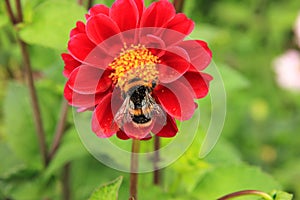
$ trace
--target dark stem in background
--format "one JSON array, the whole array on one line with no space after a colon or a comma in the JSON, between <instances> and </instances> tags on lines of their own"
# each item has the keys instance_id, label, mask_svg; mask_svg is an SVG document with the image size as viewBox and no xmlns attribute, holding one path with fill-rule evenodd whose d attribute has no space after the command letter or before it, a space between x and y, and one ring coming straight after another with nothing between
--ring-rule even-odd
<instances>
[{"instance_id":1,"label":"dark stem in background","mask_svg":"<svg viewBox=\"0 0 300 200\"><path fill-rule=\"evenodd\" d=\"M82 6L83 4L83 0L77 0L78 5Z\"/></svg>"},{"instance_id":2,"label":"dark stem in background","mask_svg":"<svg viewBox=\"0 0 300 200\"><path fill-rule=\"evenodd\" d=\"M68 163L64 165L62 173L62 181L63 187L62 185L63 200L71 200L71 196L70 181L70 171L71 165L72 164Z\"/></svg>"},{"instance_id":3,"label":"dark stem in background","mask_svg":"<svg viewBox=\"0 0 300 200\"><path fill-rule=\"evenodd\" d=\"M174 0L173 3L177 13L184 11L183 10L183 8L185 0Z\"/></svg>"},{"instance_id":4,"label":"dark stem in background","mask_svg":"<svg viewBox=\"0 0 300 200\"><path fill-rule=\"evenodd\" d=\"M93 0L88 0L87 9L90 9L93 5Z\"/></svg>"},{"instance_id":5,"label":"dark stem in background","mask_svg":"<svg viewBox=\"0 0 300 200\"><path fill-rule=\"evenodd\" d=\"M130 199L138 200L137 199L137 193L138 175L138 155L140 147L140 141L138 140L133 139L132 142L131 162L131 167L130 172L131 170L130 177Z\"/></svg>"},{"instance_id":6,"label":"dark stem in background","mask_svg":"<svg viewBox=\"0 0 300 200\"><path fill-rule=\"evenodd\" d=\"M154 138L154 152L153 165L154 169L153 176L153 182L155 185L159 185L161 181L160 180L161 176L160 178L160 170L158 168L158 163L160 159L159 151L160 147L160 137L159 137L155 135Z\"/></svg>"},{"instance_id":7,"label":"dark stem in background","mask_svg":"<svg viewBox=\"0 0 300 200\"><path fill-rule=\"evenodd\" d=\"M22 22L23 21L23 17L22 10L21 1L19 0L15 0L17 12L17 22Z\"/></svg>"},{"instance_id":8,"label":"dark stem in background","mask_svg":"<svg viewBox=\"0 0 300 200\"><path fill-rule=\"evenodd\" d=\"M20 46L22 58L24 63L23 63L26 75L27 82L32 106L34 121L34 123L38 139L39 146L41 155L43 160L44 166L47 166L48 163L47 148L44 130L42 122L41 114L39 106L38 99L34 83L32 69L29 55L26 43L21 40L17 34L17 40ZM13 14L11 6L9 0L5 0L7 10L11 21L14 26L18 23L23 22L19 20L22 19L22 11L21 4L19 0L16 0L18 21L16 18Z\"/></svg>"},{"instance_id":9,"label":"dark stem in background","mask_svg":"<svg viewBox=\"0 0 300 200\"><path fill-rule=\"evenodd\" d=\"M17 22L14 16L11 5L9 0L5 0L6 9L9 16L10 20L11 21L14 26Z\"/></svg>"},{"instance_id":10,"label":"dark stem in background","mask_svg":"<svg viewBox=\"0 0 300 200\"><path fill-rule=\"evenodd\" d=\"M19 43L21 48L22 55L24 63L25 70L28 84L31 101L33 112L34 122L38 139L40 150L43 160L45 167L48 163L47 148L44 130L41 115L38 99L34 83L32 70L29 56L26 44L18 38Z\"/></svg>"},{"instance_id":11,"label":"dark stem in background","mask_svg":"<svg viewBox=\"0 0 300 200\"><path fill-rule=\"evenodd\" d=\"M68 107L69 107L67 102L64 98L62 101L60 113L59 115L60 117L58 120L55 133L54 135L54 139L52 143L52 145L50 149L49 156L49 160L51 160L54 156L58 148L59 148L60 142L64 133L65 129L66 119L67 119Z\"/></svg>"},{"instance_id":12,"label":"dark stem in background","mask_svg":"<svg viewBox=\"0 0 300 200\"><path fill-rule=\"evenodd\" d=\"M244 191L240 191L229 194L217 199L218 200L227 200L242 196L250 195L254 195L259 196L266 200L273 200L273 198L268 194L264 192L256 190L242 190Z\"/></svg>"}]
</instances>

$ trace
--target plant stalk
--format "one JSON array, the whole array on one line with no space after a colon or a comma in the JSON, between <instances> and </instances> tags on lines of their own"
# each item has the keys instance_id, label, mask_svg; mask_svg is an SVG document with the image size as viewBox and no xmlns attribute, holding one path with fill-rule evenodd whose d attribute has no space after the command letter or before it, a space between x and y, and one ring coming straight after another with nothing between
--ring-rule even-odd
<instances>
[{"instance_id":1,"label":"plant stalk","mask_svg":"<svg viewBox=\"0 0 300 200\"><path fill-rule=\"evenodd\" d=\"M250 195L254 195L259 196L266 200L273 200L273 198L268 194L264 192L256 190L242 190L244 191L240 191L229 194L222 197L216 200L227 200L242 196Z\"/></svg>"},{"instance_id":2,"label":"plant stalk","mask_svg":"<svg viewBox=\"0 0 300 200\"><path fill-rule=\"evenodd\" d=\"M29 53L28 52L26 43L21 40L17 34L17 40L20 46L24 67L28 85L31 102L33 112L34 122L35 127L38 139L39 146L41 155L43 160L44 166L47 166L48 163L47 148L44 130L42 121L40 107L39 109L38 99L35 86L34 84L33 75L30 59ZM13 13L11 5L9 0L5 0L6 8L11 22L14 26L18 23L22 22L21 20L23 19L22 15L22 11L21 4L20 0L16 0L17 12L17 20Z\"/></svg>"},{"instance_id":3,"label":"plant stalk","mask_svg":"<svg viewBox=\"0 0 300 200\"><path fill-rule=\"evenodd\" d=\"M66 119L67 119L68 107L69 107L67 101L64 99L63 98L61 108L59 116L60 116L59 120L57 123L56 130L54 136L54 140L53 140L51 148L49 154L49 160L51 160L54 156L58 148L59 148L60 142L64 133L65 129Z\"/></svg>"},{"instance_id":4,"label":"plant stalk","mask_svg":"<svg viewBox=\"0 0 300 200\"><path fill-rule=\"evenodd\" d=\"M71 163L68 163L64 165L62 173L62 186L63 200L71 200L71 196L70 181L70 173Z\"/></svg>"},{"instance_id":5,"label":"plant stalk","mask_svg":"<svg viewBox=\"0 0 300 200\"><path fill-rule=\"evenodd\" d=\"M159 148L160 150L160 137L159 137L155 135L154 138L154 154L153 165L154 169L153 174L153 181L154 185L159 185L161 181L160 180L160 170L158 169L159 167L158 168L158 163L160 159Z\"/></svg>"},{"instance_id":6,"label":"plant stalk","mask_svg":"<svg viewBox=\"0 0 300 200\"><path fill-rule=\"evenodd\" d=\"M138 155L140 147L140 141L135 139L133 139L132 142L131 163L131 167L130 180L130 199L138 200L137 199L137 195L138 189L137 191L138 177Z\"/></svg>"},{"instance_id":7,"label":"plant stalk","mask_svg":"<svg viewBox=\"0 0 300 200\"><path fill-rule=\"evenodd\" d=\"M174 0L173 3L177 13L183 12L183 8L185 0Z\"/></svg>"}]
</instances>

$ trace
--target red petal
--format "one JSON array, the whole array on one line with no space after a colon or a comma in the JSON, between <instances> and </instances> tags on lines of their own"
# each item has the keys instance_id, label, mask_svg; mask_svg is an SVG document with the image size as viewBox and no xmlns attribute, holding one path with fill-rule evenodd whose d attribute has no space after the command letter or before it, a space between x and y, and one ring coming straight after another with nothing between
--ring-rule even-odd
<instances>
[{"instance_id":1,"label":"red petal","mask_svg":"<svg viewBox=\"0 0 300 200\"><path fill-rule=\"evenodd\" d=\"M194 95L195 98L202 98L206 96L209 90L209 83L212 79L213 78L209 75L205 73L194 72L188 71L180 79L180 80L183 84L189 88Z\"/></svg>"},{"instance_id":2,"label":"red petal","mask_svg":"<svg viewBox=\"0 0 300 200\"><path fill-rule=\"evenodd\" d=\"M71 73L70 78L67 83L71 89L78 93L83 94L93 94L106 91L112 84L112 80L108 77L110 75L110 71L104 71L100 69L86 65L82 65L77 68Z\"/></svg>"},{"instance_id":3,"label":"red petal","mask_svg":"<svg viewBox=\"0 0 300 200\"><path fill-rule=\"evenodd\" d=\"M122 32L131 29L136 28L138 24L139 20L139 11L136 4L133 0L117 0L112 6L110 12L110 16L117 24L121 31Z\"/></svg>"},{"instance_id":4,"label":"red petal","mask_svg":"<svg viewBox=\"0 0 300 200\"><path fill-rule=\"evenodd\" d=\"M90 16L94 16L99 14L103 14L108 16L109 15L109 11L110 9L106 6L102 4L98 4L90 8L89 13Z\"/></svg>"},{"instance_id":5,"label":"red petal","mask_svg":"<svg viewBox=\"0 0 300 200\"><path fill-rule=\"evenodd\" d=\"M153 93L155 95L166 112L173 117L180 120L186 120L191 118L194 112L195 108L195 106L192 95L188 88L178 81L176 81L170 84L159 85L155 88Z\"/></svg>"},{"instance_id":6,"label":"red petal","mask_svg":"<svg viewBox=\"0 0 300 200\"><path fill-rule=\"evenodd\" d=\"M74 35L70 40L68 44L68 49L72 55L74 57L78 60L84 62L85 59L96 46L90 41L86 34L81 33L81 34Z\"/></svg>"},{"instance_id":7,"label":"red petal","mask_svg":"<svg viewBox=\"0 0 300 200\"><path fill-rule=\"evenodd\" d=\"M113 118L114 119L111 108L111 99L112 95L110 94L109 94L99 103L94 112L92 118L92 128L93 132L95 132L98 137L105 138L110 137L118 131L118 127L115 122L114 124Z\"/></svg>"},{"instance_id":8,"label":"red petal","mask_svg":"<svg viewBox=\"0 0 300 200\"><path fill-rule=\"evenodd\" d=\"M138 139L140 140L148 137L148 136L152 129L154 125L154 123L152 122L148 125L138 125L132 122L127 122L129 123L124 123L123 127L122 128L124 132L125 132L127 136L134 139Z\"/></svg>"},{"instance_id":9,"label":"red petal","mask_svg":"<svg viewBox=\"0 0 300 200\"><path fill-rule=\"evenodd\" d=\"M121 130L119 130L116 134L119 139L126 140L131 139L125 134L127 133L125 133Z\"/></svg>"},{"instance_id":10,"label":"red petal","mask_svg":"<svg viewBox=\"0 0 300 200\"><path fill-rule=\"evenodd\" d=\"M157 65L159 73L159 80L164 83L168 83L172 82L176 80L180 77L189 69L190 65L189 61L189 57L187 53L183 48L177 47L174 47L167 49L165 53L161 58L160 56L161 64Z\"/></svg>"},{"instance_id":11,"label":"red petal","mask_svg":"<svg viewBox=\"0 0 300 200\"><path fill-rule=\"evenodd\" d=\"M94 107L96 105L101 101L103 97L107 95L107 92L95 94L81 94L74 92L66 83L64 90L64 96L70 105L81 108L85 109L86 108Z\"/></svg>"},{"instance_id":12,"label":"red petal","mask_svg":"<svg viewBox=\"0 0 300 200\"><path fill-rule=\"evenodd\" d=\"M64 68L63 75L68 78L73 70L78 67L78 66L82 64L81 63L74 59L71 55L67 53L63 53L62 55L61 53L61 56L63 60L65 65Z\"/></svg>"},{"instance_id":13,"label":"red petal","mask_svg":"<svg viewBox=\"0 0 300 200\"><path fill-rule=\"evenodd\" d=\"M72 37L77 34L84 33L85 33L85 24L83 22L79 21L76 23L76 27L75 28L71 30L70 35L70 37Z\"/></svg>"},{"instance_id":14,"label":"red petal","mask_svg":"<svg viewBox=\"0 0 300 200\"><path fill-rule=\"evenodd\" d=\"M145 11L142 17L141 22L141 27L162 27L174 17L176 12L172 4L173 3L171 3L167 1L158 1L160 2L155 2L150 5Z\"/></svg>"},{"instance_id":15,"label":"red petal","mask_svg":"<svg viewBox=\"0 0 300 200\"><path fill-rule=\"evenodd\" d=\"M176 14L174 18L167 24L166 28L167 30L163 33L162 37L165 42L167 45L168 46L171 44L173 44L183 40L186 36L190 34L194 28L194 22L190 19L187 18L185 14L179 13L181 14Z\"/></svg>"},{"instance_id":16,"label":"red petal","mask_svg":"<svg viewBox=\"0 0 300 200\"><path fill-rule=\"evenodd\" d=\"M134 0L135 3L137 7L139 14L139 21L142 16L145 8L144 1L142 0Z\"/></svg>"},{"instance_id":17,"label":"red petal","mask_svg":"<svg viewBox=\"0 0 300 200\"><path fill-rule=\"evenodd\" d=\"M199 40L186 40L188 41L184 41L177 45L185 49L190 57L190 61L193 66L198 70L200 71L204 69L208 66L210 62L212 57L212 53L208 47L206 42Z\"/></svg>"},{"instance_id":18,"label":"red petal","mask_svg":"<svg viewBox=\"0 0 300 200\"><path fill-rule=\"evenodd\" d=\"M177 134L178 130L175 120L169 115L167 117L167 122L165 126L157 133L156 132L156 136L163 137L173 137Z\"/></svg>"},{"instance_id":19,"label":"red petal","mask_svg":"<svg viewBox=\"0 0 300 200\"><path fill-rule=\"evenodd\" d=\"M91 41L92 41L97 45L99 44L110 37L120 33L120 30L115 22L109 17L103 14L98 14L98 15L90 17L88 21L86 26L87 34Z\"/></svg>"}]
</instances>

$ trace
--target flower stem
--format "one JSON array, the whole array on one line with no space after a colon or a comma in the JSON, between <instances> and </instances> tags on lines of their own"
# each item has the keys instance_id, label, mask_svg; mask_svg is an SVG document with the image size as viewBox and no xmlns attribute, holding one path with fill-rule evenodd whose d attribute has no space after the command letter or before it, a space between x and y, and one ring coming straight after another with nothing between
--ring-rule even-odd
<instances>
[{"instance_id":1,"label":"flower stem","mask_svg":"<svg viewBox=\"0 0 300 200\"><path fill-rule=\"evenodd\" d=\"M23 20L23 16L22 12L21 1L19 0L15 0L16 4L17 14L17 20L18 22L22 22Z\"/></svg>"},{"instance_id":2,"label":"flower stem","mask_svg":"<svg viewBox=\"0 0 300 200\"><path fill-rule=\"evenodd\" d=\"M58 122L57 123L56 129L53 142L49 153L49 160L51 160L55 154L60 144L61 139L65 130L65 126L67 117L68 109L68 105L67 101L63 99L62 102L60 113L60 117Z\"/></svg>"},{"instance_id":3,"label":"flower stem","mask_svg":"<svg viewBox=\"0 0 300 200\"><path fill-rule=\"evenodd\" d=\"M154 169L153 176L153 181L154 185L159 185L160 183L160 170L158 168L158 164L160 157L159 153L160 145L160 137L159 137L155 135L154 138L154 154L153 165Z\"/></svg>"},{"instance_id":4,"label":"flower stem","mask_svg":"<svg viewBox=\"0 0 300 200\"><path fill-rule=\"evenodd\" d=\"M232 199L236 197L244 196L249 195L256 195L261 197L266 200L273 200L273 198L268 194L264 192L256 190L242 190L244 191L240 191L229 194L222 197L216 200L225 200Z\"/></svg>"},{"instance_id":5,"label":"flower stem","mask_svg":"<svg viewBox=\"0 0 300 200\"><path fill-rule=\"evenodd\" d=\"M183 11L184 1L185 0L174 0L173 3L177 13L182 12Z\"/></svg>"},{"instance_id":6,"label":"flower stem","mask_svg":"<svg viewBox=\"0 0 300 200\"><path fill-rule=\"evenodd\" d=\"M132 146L131 161L131 165L130 182L130 199L138 200L137 199L137 192L138 174L138 155L140 147L140 141L135 139L133 139L132 142Z\"/></svg>"},{"instance_id":7,"label":"flower stem","mask_svg":"<svg viewBox=\"0 0 300 200\"><path fill-rule=\"evenodd\" d=\"M28 85L31 102L33 112L34 122L38 139L39 146L41 155L43 160L44 166L47 166L48 163L47 148L44 129L43 127L40 108L39 109L38 99L35 86L34 84L33 75L30 59L29 53L28 52L26 43L21 40L18 36L18 33L17 36L17 40L20 46L24 67ZM5 0L6 8L11 22L14 26L23 21L20 21L23 19L22 15L22 11L21 4L20 0L16 0L17 12L17 17L15 17L12 11L12 8L9 0Z\"/></svg>"},{"instance_id":8,"label":"flower stem","mask_svg":"<svg viewBox=\"0 0 300 200\"><path fill-rule=\"evenodd\" d=\"M68 164L65 164L62 170L63 170L62 173L62 187L63 199L66 200L70 200L71 198L70 180L70 173L71 163L66 163Z\"/></svg>"}]
</instances>

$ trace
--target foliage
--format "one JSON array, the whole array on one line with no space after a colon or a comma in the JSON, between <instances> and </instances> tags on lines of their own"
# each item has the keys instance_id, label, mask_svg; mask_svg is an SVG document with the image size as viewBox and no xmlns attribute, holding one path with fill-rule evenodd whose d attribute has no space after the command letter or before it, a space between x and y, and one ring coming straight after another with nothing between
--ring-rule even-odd
<instances>
[{"instance_id":1,"label":"foliage","mask_svg":"<svg viewBox=\"0 0 300 200\"><path fill-rule=\"evenodd\" d=\"M139 194L142 200L159 199L181 200L186 199L214 199L232 192L245 189L259 189L271 194L275 200L291 200L291 195L277 190L284 190L294 194L294 199L299 199L300 193L299 179L300 175L299 168L300 141L297 134L300 130L300 107L299 94L284 91L277 86L272 68L272 60L287 49L294 48L292 29L297 13L300 9L298 0L281 1L277 0L245 1L231 0L225 1L187 0L183 11L196 22L196 28L191 37L207 40L213 52L214 61L222 76L227 94L227 117L221 138L211 153L203 159L199 159L199 151L209 118L210 108L209 98L200 103L202 125L193 143L181 158L163 170L163 183L161 187L153 186L151 173L140 175ZM71 199L77 200L86 199L104 199L99 193L112 192L114 197L119 188L119 199L128 199L129 178L128 174L111 169L100 163L87 152L76 132L71 112L67 115L67 125L58 150L47 167L43 166L35 130L29 95L24 79L23 62L16 39L16 33L9 21L3 0L0 4L0 128L0 155L2 159L0 166L0 199L63 199L64 170L66 165L70 165L70 187ZM75 0L60 1L56 0L23 0L24 22L16 26L20 36L29 46L29 51L45 129L47 146L51 146L59 117L64 80L62 73L63 65L60 55L66 48L69 31L77 20L83 20L85 9L77 5ZM107 182L123 175L124 181L120 178L94 191L97 186ZM142 142L142 148L151 149L152 142ZM111 5L112 1L99 1ZM247 199L259 199L250 195ZM162 143L169 143L166 138Z\"/></svg>"}]
</instances>

